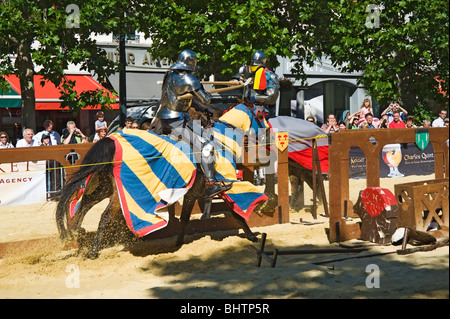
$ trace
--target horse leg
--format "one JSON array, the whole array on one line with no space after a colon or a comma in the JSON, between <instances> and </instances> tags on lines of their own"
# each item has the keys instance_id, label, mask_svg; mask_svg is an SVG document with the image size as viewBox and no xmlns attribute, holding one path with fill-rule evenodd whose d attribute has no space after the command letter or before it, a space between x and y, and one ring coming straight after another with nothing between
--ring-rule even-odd
<instances>
[{"instance_id":1,"label":"horse leg","mask_svg":"<svg viewBox=\"0 0 450 319\"><path fill-rule=\"evenodd\" d=\"M291 173L289 177L291 188L291 194L290 203L290 207L294 209L297 209L300 195L299 192L299 179L297 175L293 174L292 170Z\"/></svg>"},{"instance_id":2,"label":"horse leg","mask_svg":"<svg viewBox=\"0 0 450 319\"><path fill-rule=\"evenodd\" d=\"M120 204L119 197L117 191L115 187L111 187L108 193L109 197L109 201L108 205L105 209L101 216L98 229L94 240L85 256L88 258L93 259L97 258L106 234L109 227L113 227L115 231L121 226L119 222L122 215L121 212L122 212ZM104 183L111 186L114 184L114 180L112 176L108 176L109 180L109 183Z\"/></svg>"},{"instance_id":3,"label":"horse leg","mask_svg":"<svg viewBox=\"0 0 450 319\"><path fill-rule=\"evenodd\" d=\"M85 188L84 195L81 201L78 209L76 213L72 219L67 214L67 227L68 231L78 230L81 226L83 220L88 211L94 206L100 202L104 199L111 196L114 191L109 174L105 174L104 172L100 172L93 174L90 180L87 184Z\"/></svg>"},{"instance_id":4,"label":"horse leg","mask_svg":"<svg viewBox=\"0 0 450 319\"><path fill-rule=\"evenodd\" d=\"M211 212L212 200L213 199L208 197L203 200L203 209L201 219L209 219L211 216Z\"/></svg>"},{"instance_id":5,"label":"horse leg","mask_svg":"<svg viewBox=\"0 0 450 319\"><path fill-rule=\"evenodd\" d=\"M248 240L252 241L253 242L258 242L258 239L256 235L252 232L244 218L235 212L231 210L232 215L241 227L243 230Z\"/></svg>"},{"instance_id":6,"label":"horse leg","mask_svg":"<svg viewBox=\"0 0 450 319\"><path fill-rule=\"evenodd\" d=\"M180 219L181 226L181 230L179 234L176 242L176 246L180 246L184 244L184 238L187 224L188 224L196 199L195 197L189 196L185 196L183 200L183 204Z\"/></svg>"},{"instance_id":7,"label":"horse leg","mask_svg":"<svg viewBox=\"0 0 450 319\"><path fill-rule=\"evenodd\" d=\"M98 229L94 240L88 251L85 255L86 258L93 259L97 259L101 244L105 234L105 230L107 226L111 219L110 211L111 207L111 201L101 216Z\"/></svg>"}]
</instances>

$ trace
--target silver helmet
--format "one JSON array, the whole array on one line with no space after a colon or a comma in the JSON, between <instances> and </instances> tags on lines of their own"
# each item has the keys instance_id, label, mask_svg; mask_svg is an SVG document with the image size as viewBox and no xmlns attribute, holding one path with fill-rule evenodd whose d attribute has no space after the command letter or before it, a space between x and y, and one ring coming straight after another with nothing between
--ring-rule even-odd
<instances>
[{"instance_id":1,"label":"silver helmet","mask_svg":"<svg viewBox=\"0 0 450 319\"><path fill-rule=\"evenodd\" d=\"M191 50L187 49L182 51L179 55L177 62L170 67L170 69L178 69L190 71L195 72L198 70L197 61L197 57L195 53Z\"/></svg>"},{"instance_id":2,"label":"silver helmet","mask_svg":"<svg viewBox=\"0 0 450 319\"><path fill-rule=\"evenodd\" d=\"M266 57L265 53L261 50L258 50L253 54L251 64L253 66L260 65L265 66L266 61Z\"/></svg>"}]
</instances>

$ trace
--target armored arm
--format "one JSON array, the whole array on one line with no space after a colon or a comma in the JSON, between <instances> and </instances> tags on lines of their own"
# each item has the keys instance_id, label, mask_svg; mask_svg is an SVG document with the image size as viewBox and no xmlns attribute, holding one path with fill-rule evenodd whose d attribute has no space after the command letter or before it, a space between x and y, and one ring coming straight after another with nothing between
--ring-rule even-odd
<instances>
[{"instance_id":1,"label":"armored arm","mask_svg":"<svg viewBox=\"0 0 450 319\"><path fill-rule=\"evenodd\" d=\"M260 104L264 104L271 105L275 104L279 95L280 87L278 76L275 73L267 71L266 73L267 81L267 86L263 94L256 94L256 102Z\"/></svg>"},{"instance_id":2,"label":"armored arm","mask_svg":"<svg viewBox=\"0 0 450 319\"><path fill-rule=\"evenodd\" d=\"M269 84L266 90L266 93L268 97L267 100L267 104L271 105L275 104L278 97L279 96L280 86L278 75L272 72L269 72L271 77L272 82L270 86Z\"/></svg>"},{"instance_id":3,"label":"armored arm","mask_svg":"<svg viewBox=\"0 0 450 319\"><path fill-rule=\"evenodd\" d=\"M203 85L200 89L193 91L194 96L198 98L202 104L208 104L211 102L211 98L212 98L211 94L210 94L204 90Z\"/></svg>"}]
</instances>

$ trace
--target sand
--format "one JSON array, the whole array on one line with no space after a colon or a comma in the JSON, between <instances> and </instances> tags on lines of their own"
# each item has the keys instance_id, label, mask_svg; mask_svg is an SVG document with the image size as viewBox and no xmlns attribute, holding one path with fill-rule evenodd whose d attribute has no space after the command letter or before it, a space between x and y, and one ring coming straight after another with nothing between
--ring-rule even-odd
<instances>
[{"instance_id":1,"label":"sand","mask_svg":"<svg viewBox=\"0 0 450 319\"><path fill-rule=\"evenodd\" d=\"M3 255L0 261L0 298L64 298L97 298L208 299L286 298L307 299L332 298L340 299L391 298L449 298L449 247L442 247L432 251L403 255L396 254L397 246L387 245L383 246L355 240L348 244L364 243L370 250L356 254L315 254L279 256L276 267L272 268L267 261L263 260L260 268L256 266L256 254L241 231L224 231L186 236L186 244L179 248L175 248L175 236L129 247L118 245L102 250L98 260L85 259L78 255L76 250L62 250L55 238L57 233L54 217L55 201L41 204L9 207L0 207L0 251L3 244ZM336 243L330 244L327 236L328 218L321 216L314 220L311 214L311 190L305 185L305 208L299 211L291 211L291 223L253 228L260 238L262 232L267 234L266 250L336 248ZM107 204L103 201L92 209L83 225L89 232L96 229L100 214ZM394 191L393 184L430 179L434 176L411 176L402 178L381 180L381 186ZM356 201L359 190L365 189L365 179L351 180L351 200ZM313 263L327 260L388 252L392 253L377 256L337 261L319 265ZM10 244L5 252L5 243L34 239L27 248L16 249ZM309 226L298 222L302 221L318 222ZM320 205L319 213L324 211Z\"/></svg>"}]
</instances>

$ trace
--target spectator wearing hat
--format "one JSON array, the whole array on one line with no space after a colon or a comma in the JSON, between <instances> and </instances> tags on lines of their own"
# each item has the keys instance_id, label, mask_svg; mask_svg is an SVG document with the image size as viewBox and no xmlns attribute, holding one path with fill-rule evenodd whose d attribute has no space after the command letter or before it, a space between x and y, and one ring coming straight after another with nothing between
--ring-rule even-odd
<instances>
[{"instance_id":1,"label":"spectator wearing hat","mask_svg":"<svg viewBox=\"0 0 450 319\"><path fill-rule=\"evenodd\" d=\"M37 146L41 145L41 141L42 137L44 134L48 134L50 138L50 144L48 145L56 145L61 144L61 137L58 132L57 132L53 130L54 124L51 120L45 120L43 125L44 129L43 131L37 133L33 138L33 146Z\"/></svg>"},{"instance_id":2,"label":"spectator wearing hat","mask_svg":"<svg viewBox=\"0 0 450 319\"><path fill-rule=\"evenodd\" d=\"M99 136L95 139L92 141L95 143L99 140L100 140L106 137L107 136L107 132L106 128L102 127L103 128L100 128L97 135Z\"/></svg>"},{"instance_id":3,"label":"spectator wearing hat","mask_svg":"<svg viewBox=\"0 0 450 319\"><path fill-rule=\"evenodd\" d=\"M0 131L0 149L13 148L14 148L13 144L11 143L10 143L8 134L6 132L2 131Z\"/></svg>"},{"instance_id":4,"label":"spectator wearing hat","mask_svg":"<svg viewBox=\"0 0 450 319\"><path fill-rule=\"evenodd\" d=\"M51 145L51 141L50 134L48 133L43 133L40 141L40 145L43 146L47 146Z\"/></svg>"}]
</instances>

